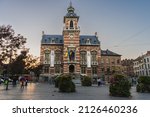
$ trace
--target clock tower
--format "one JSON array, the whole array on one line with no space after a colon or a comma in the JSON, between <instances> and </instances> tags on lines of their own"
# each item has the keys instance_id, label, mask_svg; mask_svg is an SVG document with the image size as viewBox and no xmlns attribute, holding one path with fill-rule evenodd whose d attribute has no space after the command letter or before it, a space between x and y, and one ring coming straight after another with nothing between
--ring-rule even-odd
<instances>
[{"instance_id":1,"label":"clock tower","mask_svg":"<svg viewBox=\"0 0 150 117\"><path fill-rule=\"evenodd\" d=\"M63 37L64 41L63 50L63 72L66 73L75 73L79 74L80 72L80 29L78 25L79 17L79 15L78 17L74 11L75 11L75 10L72 5L72 4L71 2L67 10L68 11L66 15L64 16L64 20Z\"/></svg>"}]
</instances>

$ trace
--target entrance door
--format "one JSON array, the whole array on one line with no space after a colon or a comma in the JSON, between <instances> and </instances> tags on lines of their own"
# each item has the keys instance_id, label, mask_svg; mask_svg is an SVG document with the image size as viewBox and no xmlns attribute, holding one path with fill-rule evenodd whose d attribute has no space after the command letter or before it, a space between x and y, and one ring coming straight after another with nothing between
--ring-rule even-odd
<instances>
[{"instance_id":1,"label":"entrance door","mask_svg":"<svg viewBox=\"0 0 150 117\"><path fill-rule=\"evenodd\" d=\"M69 68L69 73L74 73L75 68L74 65L70 65Z\"/></svg>"}]
</instances>

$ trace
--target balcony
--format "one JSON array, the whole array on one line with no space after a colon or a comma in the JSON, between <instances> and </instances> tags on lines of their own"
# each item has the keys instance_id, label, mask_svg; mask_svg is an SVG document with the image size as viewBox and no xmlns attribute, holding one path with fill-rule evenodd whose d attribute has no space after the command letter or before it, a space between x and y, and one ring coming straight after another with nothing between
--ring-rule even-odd
<instances>
[{"instance_id":1,"label":"balcony","mask_svg":"<svg viewBox=\"0 0 150 117\"><path fill-rule=\"evenodd\" d=\"M91 65L98 65L98 62L97 61L93 61L92 60Z\"/></svg>"},{"instance_id":2,"label":"balcony","mask_svg":"<svg viewBox=\"0 0 150 117\"><path fill-rule=\"evenodd\" d=\"M81 61L80 64L83 65L87 65L87 62L85 61Z\"/></svg>"},{"instance_id":3,"label":"balcony","mask_svg":"<svg viewBox=\"0 0 150 117\"><path fill-rule=\"evenodd\" d=\"M55 64L61 64L61 61L55 61Z\"/></svg>"},{"instance_id":4,"label":"balcony","mask_svg":"<svg viewBox=\"0 0 150 117\"><path fill-rule=\"evenodd\" d=\"M43 64L50 64L50 61L43 61Z\"/></svg>"},{"instance_id":5,"label":"balcony","mask_svg":"<svg viewBox=\"0 0 150 117\"><path fill-rule=\"evenodd\" d=\"M79 25L77 28L71 27L72 28L68 27L63 27L63 30L73 30L71 31L76 30L80 30L80 29Z\"/></svg>"}]
</instances>

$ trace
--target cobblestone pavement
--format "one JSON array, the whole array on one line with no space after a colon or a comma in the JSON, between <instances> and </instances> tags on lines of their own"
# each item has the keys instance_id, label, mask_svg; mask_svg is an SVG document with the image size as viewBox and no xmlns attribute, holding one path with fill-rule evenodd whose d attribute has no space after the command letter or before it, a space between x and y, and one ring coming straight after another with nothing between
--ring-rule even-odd
<instances>
[{"instance_id":1,"label":"cobblestone pavement","mask_svg":"<svg viewBox=\"0 0 150 117\"><path fill-rule=\"evenodd\" d=\"M28 86L23 89L20 88L20 85L18 85L14 87L11 85L9 85L9 90L6 91L4 85L0 85L0 99L3 100L150 100L150 93L137 93L136 91L136 87L132 87L131 89L131 93L132 97L128 98L119 97L115 97L109 96L109 86L107 85L101 86L99 87L95 85L91 87L85 87L78 85L76 86L76 90L78 90L74 93L60 93L57 88L54 87L54 85L51 85L47 83L29 83Z\"/></svg>"}]
</instances>

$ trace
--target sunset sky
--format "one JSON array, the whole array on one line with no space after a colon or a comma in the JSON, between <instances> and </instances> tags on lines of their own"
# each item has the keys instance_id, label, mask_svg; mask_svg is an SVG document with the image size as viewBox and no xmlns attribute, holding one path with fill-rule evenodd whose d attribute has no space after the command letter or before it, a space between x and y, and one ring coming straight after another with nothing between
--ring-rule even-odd
<instances>
[{"instance_id":1,"label":"sunset sky","mask_svg":"<svg viewBox=\"0 0 150 117\"><path fill-rule=\"evenodd\" d=\"M150 50L150 0L72 0L72 3L75 9L75 11L80 17L79 21L79 25L81 30L81 34L94 35L97 31L101 44L101 49L108 49L112 51L122 55L122 58L132 58L134 59ZM42 30L47 34L62 34L63 26L63 18L65 14L66 16L67 10L68 5L69 7L70 0L0 0L0 25L12 25L14 30L15 30L16 34L20 34L27 38L27 42L26 46L30 49L30 53L36 56L40 56L40 43L42 35Z\"/></svg>"}]
</instances>

